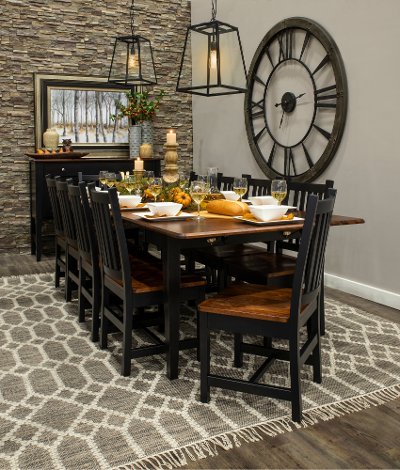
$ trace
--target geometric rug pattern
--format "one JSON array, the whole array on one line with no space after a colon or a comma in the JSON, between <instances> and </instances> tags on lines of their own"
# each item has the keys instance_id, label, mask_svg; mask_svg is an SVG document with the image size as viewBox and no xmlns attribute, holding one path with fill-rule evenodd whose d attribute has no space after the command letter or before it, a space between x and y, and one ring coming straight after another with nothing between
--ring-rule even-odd
<instances>
[{"instance_id":1,"label":"geometric rug pattern","mask_svg":"<svg viewBox=\"0 0 400 470\"><path fill-rule=\"evenodd\" d=\"M181 351L179 379L172 381L166 379L165 355L138 359L132 362L131 377L120 377L120 344L117 337L104 352L90 340L90 324L77 322L77 301L65 303L62 289L55 289L52 274L0 278L0 469L91 469L130 468L172 468L216 452L217 447L229 448L241 441L262 438L262 433L272 435L299 427L290 421L290 404L283 401L212 388L210 404L199 403L199 366L194 350ZM312 382L311 368L305 367L302 374L303 406L306 411L304 425L345 412L349 412L393 398L400 393L400 326L328 298L326 302L326 334L322 340L323 383L319 385ZM232 337L224 333L215 335L212 341L212 371L243 378L250 376L258 364L258 360L246 355L243 369L232 368ZM287 385L288 377L287 364L278 361L271 370L268 380ZM182 307L182 335L192 335L195 329L195 319L192 310Z\"/></svg>"}]
</instances>

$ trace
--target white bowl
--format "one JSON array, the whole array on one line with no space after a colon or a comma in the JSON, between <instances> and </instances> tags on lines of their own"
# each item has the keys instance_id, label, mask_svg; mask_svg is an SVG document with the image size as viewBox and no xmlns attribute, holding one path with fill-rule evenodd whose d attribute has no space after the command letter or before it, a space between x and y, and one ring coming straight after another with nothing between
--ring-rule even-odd
<instances>
[{"instance_id":1,"label":"white bowl","mask_svg":"<svg viewBox=\"0 0 400 470\"><path fill-rule=\"evenodd\" d=\"M147 207L148 207L152 215L157 216L174 216L178 214L182 207L182 204L171 202L156 202L154 203L147 203Z\"/></svg>"},{"instance_id":2,"label":"white bowl","mask_svg":"<svg viewBox=\"0 0 400 470\"><path fill-rule=\"evenodd\" d=\"M135 208L141 201L141 196L135 195L120 195L118 196L120 207L123 208Z\"/></svg>"},{"instance_id":3,"label":"white bowl","mask_svg":"<svg viewBox=\"0 0 400 470\"><path fill-rule=\"evenodd\" d=\"M240 196L233 191L220 191L220 193L226 198L224 199L235 201L239 200Z\"/></svg>"},{"instance_id":4,"label":"white bowl","mask_svg":"<svg viewBox=\"0 0 400 470\"><path fill-rule=\"evenodd\" d=\"M254 205L256 206L250 205L249 209L254 216L259 220L265 222L276 220L279 220L287 211L289 209L293 208L293 206L275 205Z\"/></svg>"},{"instance_id":5,"label":"white bowl","mask_svg":"<svg viewBox=\"0 0 400 470\"><path fill-rule=\"evenodd\" d=\"M278 203L277 199L271 196L257 196L253 197L249 197L248 200L254 205L277 205Z\"/></svg>"}]
</instances>

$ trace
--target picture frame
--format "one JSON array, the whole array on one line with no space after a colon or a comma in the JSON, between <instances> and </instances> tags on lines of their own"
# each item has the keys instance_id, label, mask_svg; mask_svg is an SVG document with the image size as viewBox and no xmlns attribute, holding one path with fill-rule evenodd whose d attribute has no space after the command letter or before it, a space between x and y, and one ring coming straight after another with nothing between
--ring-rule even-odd
<instances>
[{"instance_id":1,"label":"picture frame","mask_svg":"<svg viewBox=\"0 0 400 470\"><path fill-rule=\"evenodd\" d=\"M128 118L114 119L110 116L117 114L116 102L124 103L126 99L126 93L131 88L109 83L106 77L99 77L43 74L35 73L34 78L35 106L35 143L36 149L43 148L43 133L49 128L55 128L60 135L60 146L63 139L71 139L73 149L79 151L86 151L93 154L122 155L129 155L129 123Z\"/></svg>"}]
</instances>

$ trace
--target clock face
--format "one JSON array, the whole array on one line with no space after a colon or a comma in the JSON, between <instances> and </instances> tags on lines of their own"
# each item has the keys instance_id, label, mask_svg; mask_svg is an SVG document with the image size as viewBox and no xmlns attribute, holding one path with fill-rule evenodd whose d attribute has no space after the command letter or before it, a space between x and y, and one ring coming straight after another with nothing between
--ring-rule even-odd
<instances>
[{"instance_id":1,"label":"clock face","mask_svg":"<svg viewBox=\"0 0 400 470\"><path fill-rule=\"evenodd\" d=\"M303 18L290 18L279 23L269 31L257 49L249 71L249 85L245 100L245 112L246 128L251 149L260 167L268 177L284 176L296 181L311 181L323 172L335 154L343 133L347 109L347 84L344 66L338 49L333 39L322 27L311 20Z\"/></svg>"}]
</instances>

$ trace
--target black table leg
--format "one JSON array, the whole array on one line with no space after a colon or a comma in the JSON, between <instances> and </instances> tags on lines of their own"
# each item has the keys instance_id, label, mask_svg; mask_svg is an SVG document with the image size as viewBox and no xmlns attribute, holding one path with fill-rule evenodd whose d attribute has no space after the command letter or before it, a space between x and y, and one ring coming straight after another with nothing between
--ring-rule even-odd
<instances>
[{"instance_id":1,"label":"black table leg","mask_svg":"<svg viewBox=\"0 0 400 470\"><path fill-rule=\"evenodd\" d=\"M180 253L178 240L168 239L163 243L162 250L162 254L164 281L166 295L167 301L165 307L165 334L168 347L167 354L167 378L174 379L178 377L179 356L179 330L180 304L179 297L180 275Z\"/></svg>"}]
</instances>

